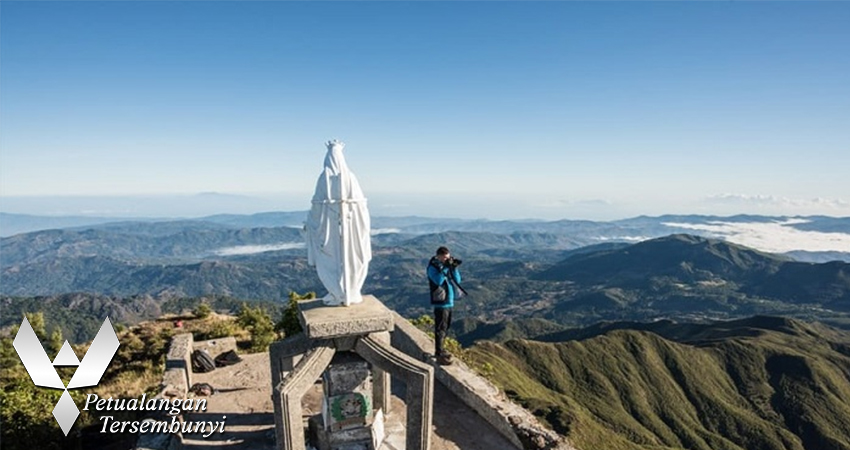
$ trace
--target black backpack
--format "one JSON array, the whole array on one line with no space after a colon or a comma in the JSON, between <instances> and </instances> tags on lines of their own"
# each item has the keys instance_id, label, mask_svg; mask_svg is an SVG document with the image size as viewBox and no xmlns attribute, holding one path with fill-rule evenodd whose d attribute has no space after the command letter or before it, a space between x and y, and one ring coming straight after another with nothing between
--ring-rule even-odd
<instances>
[{"instance_id":1,"label":"black backpack","mask_svg":"<svg viewBox=\"0 0 850 450\"><path fill-rule=\"evenodd\" d=\"M193 371L200 373L204 373L213 371L216 367L214 359L211 356L206 350L196 350L192 352L191 358Z\"/></svg>"},{"instance_id":2,"label":"black backpack","mask_svg":"<svg viewBox=\"0 0 850 450\"><path fill-rule=\"evenodd\" d=\"M215 365L218 367L223 367L233 365L238 363L242 361L242 358L233 350L229 350L229 351L222 353L215 357Z\"/></svg>"},{"instance_id":3,"label":"black backpack","mask_svg":"<svg viewBox=\"0 0 850 450\"><path fill-rule=\"evenodd\" d=\"M433 282L430 277L426 275L428 279L430 291L430 303L433 305L442 305L446 303L448 299L447 297L448 293L447 292L448 284L452 277L447 277L443 285L438 285ZM433 266L438 271L442 272L442 267L436 258L433 256L429 262L429 266Z\"/></svg>"}]
</instances>

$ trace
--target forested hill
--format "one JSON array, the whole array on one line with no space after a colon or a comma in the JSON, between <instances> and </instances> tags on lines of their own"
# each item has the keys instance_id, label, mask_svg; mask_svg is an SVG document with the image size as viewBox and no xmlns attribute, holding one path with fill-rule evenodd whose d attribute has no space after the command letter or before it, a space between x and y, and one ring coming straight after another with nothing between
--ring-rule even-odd
<instances>
[{"instance_id":1,"label":"forested hill","mask_svg":"<svg viewBox=\"0 0 850 450\"><path fill-rule=\"evenodd\" d=\"M837 301L843 305L850 300L850 264L837 261L819 264L793 261L789 258L765 253L723 241L696 236L679 234L645 241L626 247L582 253L555 264L538 275L538 279L553 280L567 279L583 285L606 285L627 288L650 288L674 283L685 286L700 286L728 284L742 293L794 302L805 302L815 298L819 302Z\"/></svg>"},{"instance_id":2,"label":"forested hill","mask_svg":"<svg viewBox=\"0 0 850 450\"><path fill-rule=\"evenodd\" d=\"M616 450L682 449L703 450L850 450L850 334L794 320L770 317L756 317L743 320L702 325L665 323L652 327L617 324L607 329L597 328L577 333L581 339L556 342L513 340L500 344L484 340L476 344L469 352L511 396L550 423L557 431L570 437L576 448Z\"/></svg>"}]
</instances>

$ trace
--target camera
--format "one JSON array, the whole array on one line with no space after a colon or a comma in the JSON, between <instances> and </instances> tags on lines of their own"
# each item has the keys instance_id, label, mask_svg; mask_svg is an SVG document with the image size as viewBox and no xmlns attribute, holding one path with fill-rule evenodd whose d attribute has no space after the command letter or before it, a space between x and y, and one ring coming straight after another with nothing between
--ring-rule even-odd
<instances>
[{"instance_id":1,"label":"camera","mask_svg":"<svg viewBox=\"0 0 850 450\"><path fill-rule=\"evenodd\" d=\"M449 267L451 268L455 268L462 264L462 260L455 258L449 258L446 262L445 264Z\"/></svg>"}]
</instances>

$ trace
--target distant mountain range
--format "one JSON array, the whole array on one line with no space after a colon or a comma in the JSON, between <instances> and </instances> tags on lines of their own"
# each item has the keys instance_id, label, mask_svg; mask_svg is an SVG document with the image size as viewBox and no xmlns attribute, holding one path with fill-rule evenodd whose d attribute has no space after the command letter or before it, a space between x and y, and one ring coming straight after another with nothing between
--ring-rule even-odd
<instances>
[{"instance_id":1,"label":"distant mountain range","mask_svg":"<svg viewBox=\"0 0 850 450\"><path fill-rule=\"evenodd\" d=\"M240 246L257 246L287 243L295 244L304 242L298 229L290 228L247 228L239 229L197 222L162 222L164 223L126 224L122 223L103 225L96 228L80 230L51 230L17 235L0 240L3 265L47 262L61 258L99 257L134 263L160 262L164 263L195 262L217 258L217 251Z\"/></svg>"},{"instance_id":2,"label":"distant mountain range","mask_svg":"<svg viewBox=\"0 0 850 450\"><path fill-rule=\"evenodd\" d=\"M846 271L850 264L839 262L817 264L797 262L728 243L689 235L673 235L668 237L646 241L624 248L577 255L556 264L540 274L538 278L554 280L568 279L584 285L607 285L621 288L658 289L672 286L683 291L703 288L721 288L726 285L733 285L730 289L755 297L759 296L803 304L812 299L817 299L831 307L847 308L847 292L850 287L850 274ZM829 302L845 302L840 305Z\"/></svg>"},{"instance_id":3,"label":"distant mountain range","mask_svg":"<svg viewBox=\"0 0 850 450\"><path fill-rule=\"evenodd\" d=\"M736 321L701 324L679 324L668 321L645 324L617 323L570 331L533 340L514 339L501 343L481 340L468 351L475 364L485 369L512 398L545 420L559 433L568 436L577 448L633 450L660 449L730 450L850 450L850 334L825 327L784 318L759 316Z\"/></svg>"},{"instance_id":4,"label":"distant mountain range","mask_svg":"<svg viewBox=\"0 0 850 450\"><path fill-rule=\"evenodd\" d=\"M376 219L376 225L403 231L376 234L373 239L374 255L364 289L404 315L413 316L429 312L423 266L438 245L447 245L465 262L461 268L470 298L459 302L458 316L494 322L506 319L539 318L565 326L588 325L601 320L652 320L665 317L683 320L727 319L755 314L778 314L825 321L840 326L850 326L850 287L848 263L837 261L817 264L796 261L719 240L679 233L633 243L589 238L595 228L590 222L523 223L531 229L501 233L490 231L445 231L423 235L409 230L431 227L486 228L489 222L462 222L440 225L421 218ZM324 293L314 269L308 266L300 230L293 227L239 228L232 224L253 220L284 220L278 213L258 217L218 216L210 221L108 223L82 229L49 230L22 234L0 239L0 294L19 297L52 296L76 292L117 297L150 296L161 299L218 295L258 301L282 301L291 291ZM637 218L628 223L643 231L659 227L659 219ZM588 230L572 233L554 232L553 226ZM604 226L622 231L624 226L609 223ZM829 219L824 225L834 229L837 222ZM732 218L748 224L755 218ZM507 223L492 222L497 229Z\"/></svg>"},{"instance_id":5,"label":"distant mountain range","mask_svg":"<svg viewBox=\"0 0 850 450\"><path fill-rule=\"evenodd\" d=\"M797 217L777 217L742 215L729 217L690 215L667 215L655 217L642 217L606 222L575 220L542 221L538 220L471 220L417 217L372 217L373 232L380 234L398 234L406 237L452 231L489 233L502 235L519 234L549 235L560 240L556 249L573 248L607 242L624 242L631 243L672 234L685 232L706 237L718 238L773 253L786 253L801 261L820 262L839 260L850 262L850 218L838 218L821 216ZM97 217L58 217L0 213L0 236L8 237L24 233L47 230L66 229L77 231L92 229L120 232L127 234L154 234L162 236L179 230L206 229L301 228L306 217L306 211L274 212L247 215L216 215L193 219L136 219Z\"/></svg>"}]
</instances>

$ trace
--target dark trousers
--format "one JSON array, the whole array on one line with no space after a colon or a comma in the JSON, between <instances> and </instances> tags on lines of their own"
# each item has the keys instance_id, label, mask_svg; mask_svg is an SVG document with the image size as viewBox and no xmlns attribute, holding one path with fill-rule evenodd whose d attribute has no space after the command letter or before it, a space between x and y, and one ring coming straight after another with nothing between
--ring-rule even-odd
<instances>
[{"instance_id":1,"label":"dark trousers","mask_svg":"<svg viewBox=\"0 0 850 450\"><path fill-rule=\"evenodd\" d=\"M440 356L443 352L443 342L451 325L452 312L452 308L434 308L435 326L435 356Z\"/></svg>"}]
</instances>

